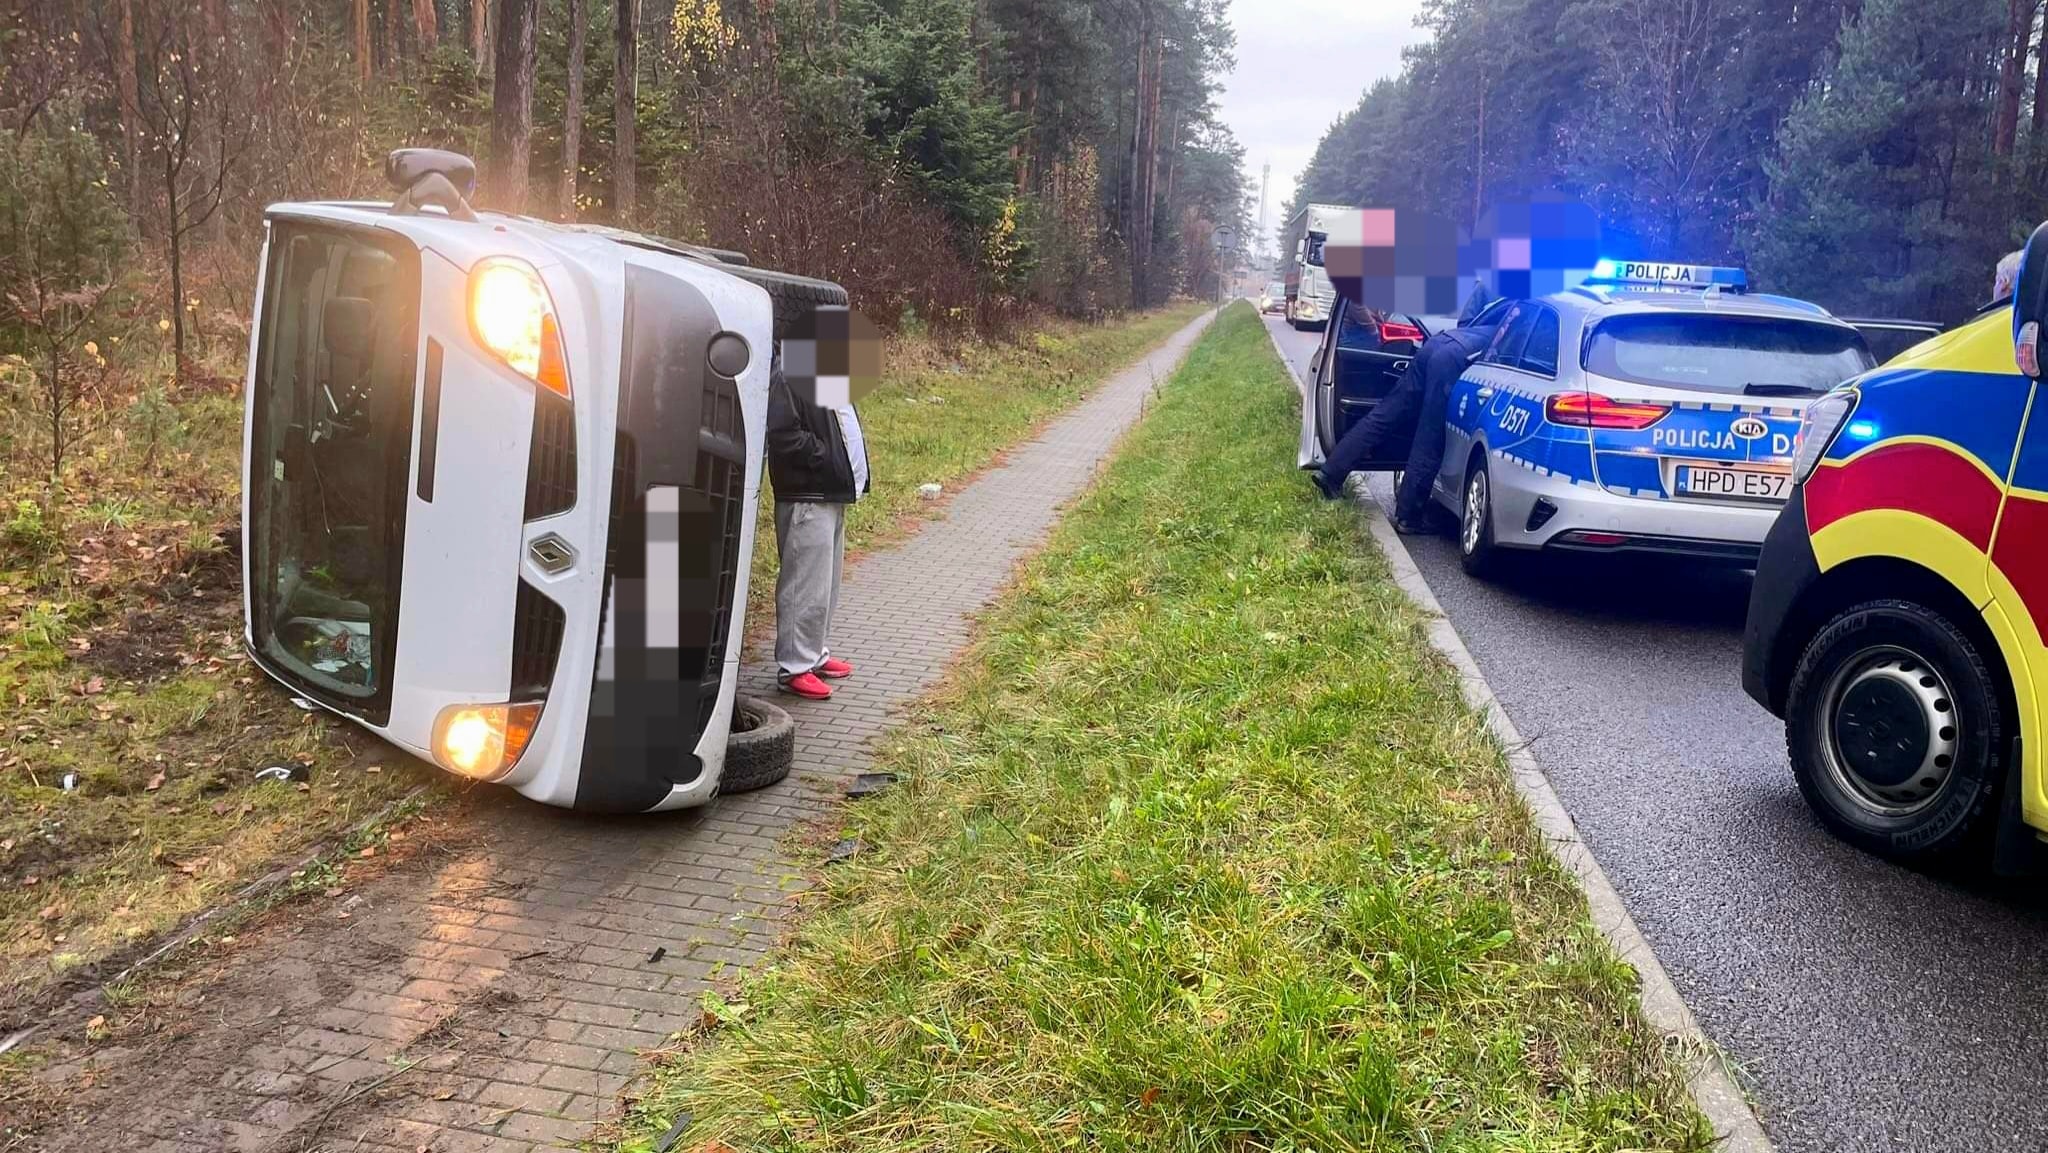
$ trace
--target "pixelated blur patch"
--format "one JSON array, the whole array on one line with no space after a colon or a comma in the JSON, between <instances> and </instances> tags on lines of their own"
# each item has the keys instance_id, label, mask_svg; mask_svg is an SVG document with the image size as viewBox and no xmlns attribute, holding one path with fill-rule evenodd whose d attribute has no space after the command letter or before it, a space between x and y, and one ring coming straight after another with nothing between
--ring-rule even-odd
<instances>
[{"instance_id":1,"label":"pixelated blur patch","mask_svg":"<svg viewBox=\"0 0 2048 1153\"><path fill-rule=\"evenodd\" d=\"M1575 287L1592 274L1600 258L1601 232L1598 214L1589 205L1573 200L1557 198L1503 202L1490 207L1480 218L1462 257L1462 279L1476 279L1496 295L1517 298L1537 297Z\"/></svg>"},{"instance_id":2,"label":"pixelated blur patch","mask_svg":"<svg viewBox=\"0 0 2048 1153\"><path fill-rule=\"evenodd\" d=\"M798 395L809 396L819 407L840 408L867 395L879 382L882 370L882 347L880 331L864 317L843 306L820 306L795 320L781 342L780 353L783 375Z\"/></svg>"},{"instance_id":3,"label":"pixelated blur patch","mask_svg":"<svg viewBox=\"0 0 2048 1153\"><path fill-rule=\"evenodd\" d=\"M1321 247L1325 271L1339 295L1375 311L1414 314L1441 314L1457 311L1461 232L1452 221L1429 213L1391 208L1366 208L1343 214L1333 221Z\"/></svg>"}]
</instances>

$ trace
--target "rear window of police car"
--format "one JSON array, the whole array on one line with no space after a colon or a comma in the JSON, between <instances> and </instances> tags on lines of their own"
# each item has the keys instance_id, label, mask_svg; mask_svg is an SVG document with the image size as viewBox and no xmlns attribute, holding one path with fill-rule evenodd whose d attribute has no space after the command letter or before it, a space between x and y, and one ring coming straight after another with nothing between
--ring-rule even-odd
<instances>
[{"instance_id":1,"label":"rear window of police car","mask_svg":"<svg viewBox=\"0 0 2048 1153\"><path fill-rule=\"evenodd\" d=\"M1599 323L1586 340L1582 364L1589 373L1640 384L1734 394L1769 395L1819 395L1874 364L1861 335L1849 327L1784 318L1651 313L1611 317Z\"/></svg>"}]
</instances>

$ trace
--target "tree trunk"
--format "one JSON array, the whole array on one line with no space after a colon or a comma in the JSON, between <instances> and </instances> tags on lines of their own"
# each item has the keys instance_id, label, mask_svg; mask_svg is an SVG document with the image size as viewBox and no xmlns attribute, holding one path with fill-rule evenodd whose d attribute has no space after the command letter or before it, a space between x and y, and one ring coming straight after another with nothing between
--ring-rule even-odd
<instances>
[{"instance_id":1,"label":"tree trunk","mask_svg":"<svg viewBox=\"0 0 2048 1153\"><path fill-rule=\"evenodd\" d=\"M563 136L563 165L559 196L561 217L573 221L577 215L576 195L579 174L587 5L586 0L567 0L569 21L567 76Z\"/></svg>"},{"instance_id":2,"label":"tree trunk","mask_svg":"<svg viewBox=\"0 0 2048 1153\"><path fill-rule=\"evenodd\" d=\"M1474 195L1473 200L1472 227L1476 228L1483 212L1484 194L1484 174L1486 139L1486 107L1488 80L1483 75L1479 80L1478 108L1473 176Z\"/></svg>"},{"instance_id":3,"label":"tree trunk","mask_svg":"<svg viewBox=\"0 0 2048 1153\"><path fill-rule=\"evenodd\" d=\"M529 179L533 89L536 57L536 0L498 0L493 98L491 168L495 186L492 201L508 212L525 213Z\"/></svg>"},{"instance_id":4,"label":"tree trunk","mask_svg":"<svg viewBox=\"0 0 2048 1153\"><path fill-rule=\"evenodd\" d=\"M437 11L433 0L412 0L417 49L423 58L432 54L438 46L439 32Z\"/></svg>"},{"instance_id":5,"label":"tree trunk","mask_svg":"<svg viewBox=\"0 0 2048 1153\"><path fill-rule=\"evenodd\" d=\"M387 73L398 72L402 55L400 40L400 26L399 5L402 0L384 0L381 16L383 36L383 66Z\"/></svg>"},{"instance_id":6,"label":"tree trunk","mask_svg":"<svg viewBox=\"0 0 2048 1153\"><path fill-rule=\"evenodd\" d=\"M185 298L182 273L182 243L184 229L181 220L178 179L183 166L183 139L174 148L169 141L164 145L163 178L165 184L171 314L174 348L174 382L182 388L185 377Z\"/></svg>"},{"instance_id":7,"label":"tree trunk","mask_svg":"<svg viewBox=\"0 0 2048 1153\"><path fill-rule=\"evenodd\" d=\"M480 73L487 74L491 71L491 61L489 29L490 21L489 17L491 0L470 0L469 17L470 51Z\"/></svg>"},{"instance_id":8,"label":"tree trunk","mask_svg":"<svg viewBox=\"0 0 2048 1153\"><path fill-rule=\"evenodd\" d=\"M1151 86L1155 81L1150 73L1151 9L1149 3L1141 5L1141 18L1136 47L1137 76L1133 139L1129 178L1131 199L1129 244L1132 306L1144 308L1150 297L1149 272L1151 241L1150 138L1155 130L1150 115L1152 109Z\"/></svg>"},{"instance_id":9,"label":"tree trunk","mask_svg":"<svg viewBox=\"0 0 2048 1153\"><path fill-rule=\"evenodd\" d=\"M125 157L125 173L128 184L128 207L131 219L140 220L142 180L140 161L139 95L132 0L119 0L119 32L121 40L116 53L117 82L120 102L120 121Z\"/></svg>"},{"instance_id":10,"label":"tree trunk","mask_svg":"<svg viewBox=\"0 0 2048 1153\"><path fill-rule=\"evenodd\" d=\"M359 81L362 86L367 87L372 77L371 41L369 0L353 0L352 7L353 46Z\"/></svg>"},{"instance_id":11,"label":"tree trunk","mask_svg":"<svg viewBox=\"0 0 2048 1153\"><path fill-rule=\"evenodd\" d=\"M615 33L615 86L614 217L621 226L629 223L636 209L637 119L637 33L639 0L618 0Z\"/></svg>"},{"instance_id":12,"label":"tree trunk","mask_svg":"<svg viewBox=\"0 0 2048 1153\"><path fill-rule=\"evenodd\" d=\"M2015 143L2023 74L2034 11L2039 0L2008 0L2008 27L2001 62L1993 148L1994 155L2010 155Z\"/></svg>"},{"instance_id":13,"label":"tree trunk","mask_svg":"<svg viewBox=\"0 0 2048 1153\"><path fill-rule=\"evenodd\" d=\"M2042 138L2044 132L2048 132L2048 23L2044 23L2043 30L2038 47L2036 63L2036 73L2032 99L2031 130L2037 140Z\"/></svg>"}]
</instances>

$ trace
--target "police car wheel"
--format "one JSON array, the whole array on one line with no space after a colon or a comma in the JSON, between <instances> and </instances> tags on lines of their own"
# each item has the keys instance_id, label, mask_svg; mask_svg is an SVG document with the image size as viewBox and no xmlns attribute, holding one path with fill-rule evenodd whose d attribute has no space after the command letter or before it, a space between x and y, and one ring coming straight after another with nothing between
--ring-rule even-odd
<instances>
[{"instance_id":1,"label":"police car wheel","mask_svg":"<svg viewBox=\"0 0 2048 1153\"><path fill-rule=\"evenodd\" d=\"M1496 568L1498 551L1493 539L1490 478L1482 455L1475 453L1473 465L1467 470L1458 536L1460 560L1465 573L1477 577L1486 576Z\"/></svg>"},{"instance_id":2,"label":"police car wheel","mask_svg":"<svg viewBox=\"0 0 2048 1153\"><path fill-rule=\"evenodd\" d=\"M1892 860L1923 861L1955 855L1989 839L1995 800L2007 769L2005 753L2009 722L2003 686L1973 640L1938 612L1908 601L1886 600L1861 604L1835 617L1807 646L1794 673L1787 708L1787 750L1801 792L1822 823L1850 842Z\"/></svg>"},{"instance_id":3,"label":"police car wheel","mask_svg":"<svg viewBox=\"0 0 2048 1153\"><path fill-rule=\"evenodd\" d=\"M787 712L773 703L760 698L742 694L735 697L733 719L718 789L721 794L734 794L762 788L787 778L792 766L794 747L794 721Z\"/></svg>"}]
</instances>

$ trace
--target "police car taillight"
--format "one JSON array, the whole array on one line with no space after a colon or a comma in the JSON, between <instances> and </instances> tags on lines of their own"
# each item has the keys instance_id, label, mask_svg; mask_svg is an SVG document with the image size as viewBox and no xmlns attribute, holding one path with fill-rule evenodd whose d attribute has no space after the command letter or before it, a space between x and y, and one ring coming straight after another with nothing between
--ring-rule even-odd
<instances>
[{"instance_id":1,"label":"police car taillight","mask_svg":"<svg viewBox=\"0 0 2048 1153\"><path fill-rule=\"evenodd\" d=\"M1603 429L1638 430L1650 427L1665 417L1672 410L1669 404L1617 401L1597 393L1578 391L1554 394L1545 401L1545 414L1549 421L1564 425Z\"/></svg>"},{"instance_id":2,"label":"police car taillight","mask_svg":"<svg viewBox=\"0 0 2048 1153\"><path fill-rule=\"evenodd\" d=\"M1855 388L1839 388L1814 401L1804 409L1793 462L1794 483L1803 483L1812 473L1855 409L1861 395Z\"/></svg>"}]
</instances>

